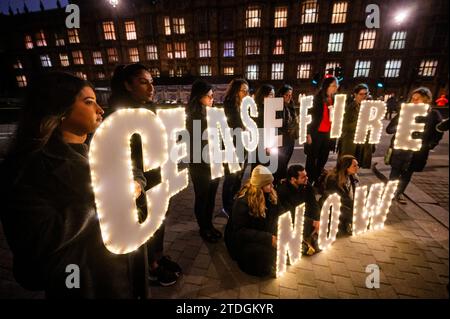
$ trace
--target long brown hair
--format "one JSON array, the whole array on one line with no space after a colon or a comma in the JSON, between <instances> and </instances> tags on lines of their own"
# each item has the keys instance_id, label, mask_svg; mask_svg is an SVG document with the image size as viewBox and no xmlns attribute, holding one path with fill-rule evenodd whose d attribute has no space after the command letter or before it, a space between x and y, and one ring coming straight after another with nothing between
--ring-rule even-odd
<instances>
[{"instance_id":1,"label":"long brown hair","mask_svg":"<svg viewBox=\"0 0 450 319\"><path fill-rule=\"evenodd\" d=\"M342 155L342 156L338 158L336 166L331 173L327 178L331 177L336 179L337 185L339 188L343 190L347 180L348 175L347 173L347 169L351 166L353 162L356 158L352 155Z\"/></svg>"},{"instance_id":2,"label":"long brown hair","mask_svg":"<svg viewBox=\"0 0 450 319\"><path fill-rule=\"evenodd\" d=\"M266 212L267 208L265 200L264 192L263 192L262 188L258 188L252 185L248 179L241 189L238 194L238 198L241 198L247 196L248 205L250 209L249 214L254 217L265 218L266 216ZM272 204L277 205L278 197L275 189L273 187L269 195L269 199Z\"/></svg>"}]
</instances>

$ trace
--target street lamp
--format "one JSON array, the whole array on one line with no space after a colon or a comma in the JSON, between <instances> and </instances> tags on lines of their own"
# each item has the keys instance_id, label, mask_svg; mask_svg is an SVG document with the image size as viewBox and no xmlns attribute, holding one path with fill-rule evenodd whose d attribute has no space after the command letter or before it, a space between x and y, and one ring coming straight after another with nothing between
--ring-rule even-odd
<instances>
[{"instance_id":1,"label":"street lamp","mask_svg":"<svg viewBox=\"0 0 450 319\"><path fill-rule=\"evenodd\" d=\"M399 11L394 17L394 21L398 24L402 24L405 21L409 14L409 12L405 10L401 10L403 11Z\"/></svg>"},{"instance_id":2,"label":"street lamp","mask_svg":"<svg viewBox=\"0 0 450 319\"><path fill-rule=\"evenodd\" d=\"M120 0L108 0L111 6L112 5L114 7L116 7L118 5L119 1Z\"/></svg>"}]
</instances>

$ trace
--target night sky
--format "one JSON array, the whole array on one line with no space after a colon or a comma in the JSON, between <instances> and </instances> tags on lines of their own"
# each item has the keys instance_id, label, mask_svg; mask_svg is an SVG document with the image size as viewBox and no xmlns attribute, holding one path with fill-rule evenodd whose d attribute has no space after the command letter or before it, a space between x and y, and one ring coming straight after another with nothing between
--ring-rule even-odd
<instances>
[{"instance_id":1,"label":"night sky","mask_svg":"<svg viewBox=\"0 0 450 319\"><path fill-rule=\"evenodd\" d=\"M9 14L8 9L10 5L15 15L18 8L21 13L23 12L24 2L26 2L29 11L39 11L40 9L39 4L39 0L0 0L0 11L5 14ZM42 0L43 6L44 4L45 9L52 9L56 7L57 0ZM68 0L60 0L61 5L64 6L68 4Z\"/></svg>"}]
</instances>

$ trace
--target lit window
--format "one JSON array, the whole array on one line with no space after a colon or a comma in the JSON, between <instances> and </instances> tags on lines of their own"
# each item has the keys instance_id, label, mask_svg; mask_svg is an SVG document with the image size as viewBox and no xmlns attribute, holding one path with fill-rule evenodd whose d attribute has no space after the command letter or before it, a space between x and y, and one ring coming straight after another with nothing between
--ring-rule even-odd
<instances>
[{"instance_id":1,"label":"lit window","mask_svg":"<svg viewBox=\"0 0 450 319\"><path fill-rule=\"evenodd\" d=\"M369 77L369 74L371 65L371 61L362 61L358 60L355 62L354 77L354 78L359 77Z\"/></svg>"},{"instance_id":2,"label":"lit window","mask_svg":"<svg viewBox=\"0 0 450 319\"><path fill-rule=\"evenodd\" d=\"M325 67L325 74L328 74L330 72L332 74L334 74L334 70L337 68L341 67L340 64L341 63L335 62L328 62Z\"/></svg>"},{"instance_id":3,"label":"lit window","mask_svg":"<svg viewBox=\"0 0 450 319\"><path fill-rule=\"evenodd\" d=\"M272 63L272 67L271 78L273 80L281 80L283 79L284 67L284 63Z\"/></svg>"},{"instance_id":4,"label":"lit window","mask_svg":"<svg viewBox=\"0 0 450 319\"><path fill-rule=\"evenodd\" d=\"M253 28L260 27L261 25L261 11L260 7L256 6L251 6L247 8L246 13L246 28Z\"/></svg>"},{"instance_id":5,"label":"lit window","mask_svg":"<svg viewBox=\"0 0 450 319\"><path fill-rule=\"evenodd\" d=\"M287 27L287 21L288 11L287 7L277 7L276 9L275 7L274 24L274 28L282 28Z\"/></svg>"},{"instance_id":6,"label":"lit window","mask_svg":"<svg viewBox=\"0 0 450 319\"><path fill-rule=\"evenodd\" d=\"M94 51L93 54L93 60L95 65L102 65L103 63L102 55L100 51Z\"/></svg>"},{"instance_id":7,"label":"lit window","mask_svg":"<svg viewBox=\"0 0 450 319\"><path fill-rule=\"evenodd\" d=\"M302 3L301 20L301 24L312 23L316 23L318 19L318 5L316 0L307 0Z\"/></svg>"},{"instance_id":8,"label":"lit window","mask_svg":"<svg viewBox=\"0 0 450 319\"><path fill-rule=\"evenodd\" d=\"M177 67L176 73L175 76L178 77L182 77L186 72L185 68L183 67Z\"/></svg>"},{"instance_id":9,"label":"lit window","mask_svg":"<svg viewBox=\"0 0 450 319\"><path fill-rule=\"evenodd\" d=\"M299 52L311 52L312 50L313 35L304 35L302 36L301 36L299 44Z\"/></svg>"},{"instance_id":10,"label":"lit window","mask_svg":"<svg viewBox=\"0 0 450 319\"><path fill-rule=\"evenodd\" d=\"M65 45L65 41L63 37L61 37L63 36L57 33L55 33L55 45L58 46L63 46Z\"/></svg>"},{"instance_id":11,"label":"lit window","mask_svg":"<svg viewBox=\"0 0 450 319\"><path fill-rule=\"evenodd\" d=\"M398 32L393 32L391 39L390 46L389 48L392 49L404 49L405 47L405 45L407 33L406 31L396 31Z\"/></svg>"},{"instance_id":12,"label":"lit window","mask_svg":"<svg viewBox=\"0 0 450 319\"><path fill-rule=\"evenodd\" d=\"M329 37L328 48L328 52L342 52L343 42L344 33L330 33Z\"/></svg>"},{"instance_id":13,"label":"lit window","mask_svg":"<svg viewBox=\"0 0 450 319\"><path fill-rule=\"evenodd\" d=\"M128 51L129 56L129 60L132 64L133 63L139 62L139 53L138 48L129 48Z\"/></svg>"},{"instance_id":14,"label":"lit window","mask_svg":"<svg viewBox=\"0 0 450 319\"><path fill-rule=\"evenodd\" d=\"M28 49L33 49L33 43L32 39L30 35L25 35L25 48Z\"/></svg>"},{"instance_id":15,"label":"lit window","mask_svg":"<svg viewBox=\"0 0 450 319\"><path fill-rule=\"evenodd\" d=\"M169 69L169 77L174 77L175 75L175 70L173 69Z\"/></svg>"},{"instance_id":16,"label":"lit window","mask_svg":"<svg viewBox=\"0 0 450 319\"><path fill-rule=\"evenodd\" d=\"M78 33L78 29L68 29L68 35L69 43L73 43L72 44L76 43L80 43L79 35Z\"/></svg>"},{"instance_id":17,"label":"lit window","mask_svg":"<svg viewBox=\"0 0 450 319\"><path fill-rule=\"evenodd\" d=\"M199 42L199 56L200 58L207 57L211 57L211 47L209 39L208 41Z\"/></svg>"},{"instance_id":18,"label":"lit window","mask_svg":"<svg viewBox=\"0 0 450 319\"><path fill-rule=\"evenodd\" d=\"M36 35L36 44L38 47L47 46L47 44L43 30L40 30Z\"/></svg>"},{"instance_id":19,"label":"lit window","mask_svg":"<svg viewBox=\"0 0 450 319\"><path fill-rule=\"evenodd\" d=\"M80 71L79 71L75 73L76 76L82 79L87 80L87 75L84 73Z\"/></svg>"},{"instance_id":20,"label":"lit window","mask_svg":"<svg viewBox=\"0 0 450 319\"><path fill-rule=\"evenodd\" d=\"M227 76L234 75L234 67L224 67L224 75Z\"/></svg>"},{"instance_id":21,"label":"lit window","mask_svg":"<svg viewBox=\"0 0 450 319\"><path fill-rule=\"evenodd\" d=\"M420 65L418 75L420 76L427 77L431 77L435 76L438 63L438 61L436 60L422 60Z\"/></svg>"},{"instance_id":22,"label":"lit window","mask_svg":"<svg viewBox=\"0 0 450 319\"><path fill-rule=\"evenodd\" d=\"M173 54L172 43L167 43L166 46L167 54L167 58L172 59L173 59Z\"/></svg>"},{"instance_id":23,"label":"lit window","mask_svg":"<svg viewBox=\"0 0 450 319\"><path fill-rule=\"evenodd\" d=\"M174 18L172 19L173 25L173 32L176 34L185 34L185 27L184 18Z\"/></svg>"},{"instance_id":24,"label":"lit window","mask_svg":"<svg viewBox=\"0 0 450 319\"><path fill-rule=\"evenodd\" d=\"M40 58L42 67L52 67L51 61L49 55L41 55Z\"/></svg>"},{"instance_id":25,"label":"lit window","mask_svg":"<svg viewBox=\"0 0 450 319\"><path fill-rule=\"evenodd\" d=\"M374 47L376 35L376 30L363 30L360 35L360 39L358 49L360 50L369 49L373 49Z\"/></svg>"},{"instance_id":26,"label":"lit window","mask_svg":"<svg viewBox=\"0 0 450 319\"><path fill-rule=\"evenodd\" d=\"M23 69L23 67L21 61L20 62L19 58L13 66L14 69Z\"/></svg>"},{"instance_id":27,"label":"lit window","mask_svg":"<svg viewBox=\"0 0 450 319\"><path fill-rule=\"evenodd\" d=\"M174 43L175 51L175 58L178 59L186 58L187 56L186 43L184 42L176 42Z\"/></svg>"},{"instance_id":28,"label":"lit window","mask_svg":"<svg viewBox=\"0 0 450 319\"><path fill-rule=\"evenodd\" d=\"M273 51L273 55L282 55L284 54L283 41L282 39L276 39L275 44Z\"/></svg>"},{"instance_id":29,"label":"lit window","mask_svg":"<svg viewBox=\"0 0 450 319\"><path fill-rule=\"evenodd\" d=\"M97 79L102 80L106 78L104 77L106 77L104 72L97 72L96 77L97 75Z\"/></svg>"},{"instance_id":30,"label":"lit window","mask_svg":"<svg viewBox=\"0 0 450 319\"><path fill-rule=\"evenodd\" d=\"M147 45L146 48L146 55L148 60L156 60L158 59L157 46L155 45Z\"/></svg>"},{"instance_id":31,"label":"lit window","mask_svg":"<svg viewBox=\"0 0 450 319\"><path fill-rule=\"evenodd\" d=\"M157 78L155 77L160 77L160 72L158 68L152 68L151 67L150 72L152 76L152 77Z\"/></svg>"},{"instance_id":32,"label":"lit window","mask_svg":"<svg viewBox=\"0 0 450 319\"><path fill-rule=\"evenodd\" d=\"M346 21L347 8L348 4L347 2L336 2L338 3L334 3L333 8L331 23L335 24L340 23L345 23Z\"/></svg>"},{"instance_id":33,"label":"lit window","mask_svg":"<svg viewBox=\"0 0 450 319\"><path fill-rule=\"evenodd\" d=\"M391 78L394 77L399 77L402 60L389 60L387 62L386 60L384 76L387 77Z\"/></svg>"},{"instance_id":34,"label":"lit window","mask_svg":"<svg viewBox=\"0 0 450 319\"><path fill-rule=\"evenodd\" d=\"M251 65L247 65L246 72L246 76L248 80L258 80L259 78L259 65L255 64L249 64Z\"/></svg>"},{"instance_id":35,"label":"lit window","mask_svg":"<svg viewBox=\"0 0 450 319\"><path fill-rule=\"evenodd\" d=\"M116 48L107 48L107 52L108 60L109 63L113 63L118 62L118 53Z\"/></svg>"},{"instance_id":36,"label":"lit window","mask_svg":"<svg viewBox=\"0 0 450 319\"><path fill-rule=\"evenodd\" d=\"M171 35L170 20L170 18L168 17L164 17L164 25L165 35Z\"/></svg>"},{"instance_id":37,"label":"lit window","mask_svg":"<svg viewBox=\"0 0 450 319\"><path fill-rule=\"evenodd\" d=\"M311 64L309 63L304 63L306 64L302 64L298 65L297 70L297 78L300 79L306 79L310 78L311 70Z\"/></svg>"},{"instance_id":38,"label":"lit window","mask_svg":"<svg viewBox=\"0 0 450 319\"><path fill-rule=\"evenodd\" d=\"M224 51L223 56L226 57L234 57L234 42L232 41L228 41L224 42Z\"/></svg>"},{"instance_id":39,"label":"lit window","mask_svg":"<svg viewBox=\"0 0 450 319\"><path fill-rule=\"evenodd\" d=\"M18 87L26 87L27 85L27 80L25 75L20 75L16 76L16 79Z\"/></svg>"},{"instance_id":40,"label":"lit window","mask_svg":"<svg viewBox=\"0 0 450 319\"><path fill-rule=\"evenodd\" d=\"M116 37L114 23L111 21L106 21L108 22L103 22L103 29L105 40L116 40Z\"/></svg>"},{"instance_id":41,"label":"lit window","mask_svg":"<svg viewBox=\"0 0 450 319\"><path fill-rule=\"evenodd\" d=\"M61 66L66 67L70 65L68 54L64 53L60 53L59 55L60 61Z\"/></svg>"},{"instance_id":42,"label":"lit window","mask_svg":"<svg viewBox=\"0 0 450 319\"><path fill-rule=\"evenodd\" d=\"M126 39L129 40L136 40L137 38L135 23L134 21L127 21L125 23Z\"/></svg>"},{"instance_id":43,"label":"lit window","mask_svg":"<svg viewBox=\"0 0 450 319\"><path fill-rule=\"evenodd\" d=\"M256 55L260 54L260 39L255 38L245 39L245 54L248 55Z\"/></svg>"},{"instance_id":44,"label":"lit window","mask_svg":"<svg viewBox=\"0 0 450 319\"><path fill-rule=\"evenodd\" d=\"M211 70L211 66L209 65L200 65L200 76L211 76L212 74Z\"/></svg>"},{"instance_id":45,"label":"lit window","mask_svg":"<svg viewBox=\"0 0 450 319\"><path fill-rule=\"evenodd\" d=\"M72 54L73 60L75 65L80 65L84 64L84 60L83 57L82 52L78 50L79 51L73 51Z\"/></svg>"}]
</instances>

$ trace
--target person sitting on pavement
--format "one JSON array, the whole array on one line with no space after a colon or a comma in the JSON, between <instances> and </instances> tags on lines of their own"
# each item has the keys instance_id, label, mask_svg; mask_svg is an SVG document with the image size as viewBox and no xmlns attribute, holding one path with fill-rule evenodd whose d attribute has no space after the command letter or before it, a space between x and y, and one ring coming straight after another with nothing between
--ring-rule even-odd
<instances>
[{"instance_id":1,"label":"person sitting on pavement","mask_svg":"<svg viewBox=\"0 0 450 319\"><path fill-rule=\"evenodd\" d=\"M320 198L320 204L323 205L323 203L329 195L336 193L341 197L341 212L339 218L339 227L338 236L347 235L351 235L353 230L353 201L356 187L359 182L357 174L359 168L358 163L355 157L351 155L344 155L338 158L336 166L327 176L325 179L324 195Z\"/></svg>"},{"instance_id":2,"label":"person sitting on pavement","mask_svg":"<svg viewBox=\"0 0 450 319\"><path fill-rule=\"evenodd\" d=\"M422 140L422 148L418 151L397 149L393 149L392 155L390 163L392 168L390 173L389 180L399 179L400 182L396 192L395 199L399 204L407 204L404 193L412 177L412 173L423 171L427 161L430 150L437 146L443 134L436 130L436 125L441 122L442 117L438 111L429 107L427 116L423 120L425 123L424 131L418 135ZM431 104L432 100L432 95L430 90L425 87L420 87L412 91L410 102L415 104L422 103ZM391 143L392 146L397 128L400 115L396 115L391 121L386 128L387 134L394 134Z\"/></svg>"},{"instance_id":3,"label":"person sitting on pavement","mask_svg":"<svg viewBox=\"0 0 450 319\"><path fill-rule=\"evenodd\" d=\"M307 172L302 165L292 165L287 169L288 179L281 180L281 184L277 188L278 197L280 205L291 212L292 220L295 221L295 211L296 207L305 202L304 231L303 229L304 249L304 254L311 255L319 251L317 244L317 237L320 225L320 209L315 197L315 192L308 180Z\"/></svg>"},{"instance_id":4,"label":"person sitting on pavement","mask_svg":"<svg viewBox=\"0 0 450 319\"><path fill-rule=\"evenodd\" d=\"M276 233L277 220L279 212L277 193L272 184L274 179L268 168L259 164L258 166L253 169L250 179L243 186L239 192L233 206L232 213L225 228L225 242L229 253L232 258L236 260L241 270L251 275L258 276L274 275L275 270L277 238Z\"/></svg>"}]
</instances>

